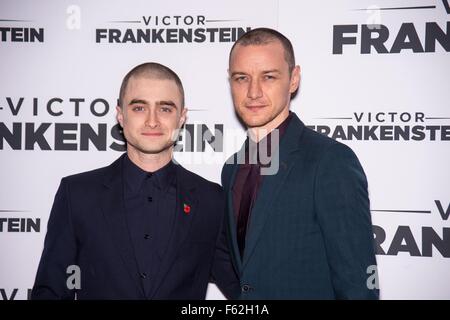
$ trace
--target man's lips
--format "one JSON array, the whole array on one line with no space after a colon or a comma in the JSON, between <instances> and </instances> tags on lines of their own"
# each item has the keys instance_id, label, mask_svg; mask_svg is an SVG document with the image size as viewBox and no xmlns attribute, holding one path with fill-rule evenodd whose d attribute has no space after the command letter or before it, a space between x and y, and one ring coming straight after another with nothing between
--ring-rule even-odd
<instances>
[{"instance_id":1,"label":"man's lips","mask_svg":"<svg viewBox=\"0 0 450 320\"><path fill-rule=\"evenodd\" d=\"M148 136L161 136L164 134L160 132L144 132L140 134L143 134L141 135Z\"/></svg>"},{"instance_id":2,"label":"man's lips","mask_svg":"<svg viewBox=\"0 0 450 320\"><path fill-rule=\"evenodd\" d=\"M252 111L257 111L267 106L265 105L246 105L246 107L245 105L246 109L248 109Z\"/></svg>"}]
</instances>

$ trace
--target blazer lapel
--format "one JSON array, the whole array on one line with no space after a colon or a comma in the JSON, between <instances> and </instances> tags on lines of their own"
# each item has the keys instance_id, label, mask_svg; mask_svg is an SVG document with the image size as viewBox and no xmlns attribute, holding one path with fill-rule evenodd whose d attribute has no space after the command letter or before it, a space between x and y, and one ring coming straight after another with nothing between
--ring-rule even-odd
<instances>
[{"instance_id":1,"label":"blazer lapel","mask_svg":"<svg viewBox=\"0 0 450 320\"><path fill-rule=\"evenodd\" d=\"M177 200L175 216L167 251L163 257L159 270L155 279L156 283L150 296L152 298L156 293L171 266L174 262L179 251L189 233L192 222L195 217L198 201L195 191L195 185L192 185L189 176L185 174L185 169L178 165L176 167Z\"/></svg>"},{"instance_id":2,"label":"blazer lapel","mask_svg":"<svg viewBox=\"0 0 450 320\"><path fill-rule=\"evenodd\" d=\"M264 176L261 188L258 193L257 199L252 210L246 236L245 247L242 267L245 268L255 248L268 216L271 214L271 208L273 200L276 198L282 187L287 176L292 168L293 164L285 161L280 161L279 171L276 175Z\"/></svg>"},{"instance_id":3,"label":"blazer lapel","mask_svg":"<svg viewBox=\"0 0 450 320\"><path fill-rule=\"evenodd\" d=\"M278 173L271 175L264 175L261 187L258 193L256 201L252 209L249 225L247 230L245 247L242 267L244 269L254 251L268 217L271 213L272 203L277 197L283 186L285 180L288 176L295 163L296 156L292 154L298 150L298 142L303 130L304 125L294 113L291 121L280 143L279 149L275 151L274 157L279 157L279 164Z\"/></svg>"},{"instance_id":4,"label":"blazer lapel","mask_svg":"<svg viewBox=\"0 0 450 320\"><path fill-rule=\"evenodd\" d=\"M227 189L225 190L227 197L226 202L227 200L227 215L228 227L230 235L231 243L231 256L235 265L239 271L242 269L242 262L237 241L236 226L237 226L234 209L233 200L233 188L237 172L239 167L238 164L235 163L231 165L231 174L228 186L226 186Z\"/></svg>"},{"instance_id":5,"label":"blazer lapel","mask_svg":"<svg viewBox=\"0 0 450 320\"><path fill-rule=\"evenodd\" d=\"M111 235L126 267L131 277L134 281L139 291L144 295L144 291L142 283L139 277L138 269L133 247L126 219L123 192L123 170L122 161L124 156L122 156L109 167L103 183L104 189L100 200L104 215L111 231Z\"/></svg>"}]
</instances>

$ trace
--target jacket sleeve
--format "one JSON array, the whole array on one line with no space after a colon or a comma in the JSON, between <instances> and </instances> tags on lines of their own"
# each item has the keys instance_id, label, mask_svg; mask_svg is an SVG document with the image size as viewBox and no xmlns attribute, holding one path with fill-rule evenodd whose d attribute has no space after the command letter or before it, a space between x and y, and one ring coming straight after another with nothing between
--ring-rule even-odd
<instances>
[{"instance_id":1,"label":"jacket sleeve","mask_svg":"<svg viewBox=\"0 0 450 320\"><path fill-rule=\"evenodd\" d=\"M377 299L379 295L379 289L369 289L367 282L369 277L372 273L367 272L376 265L372 227L366 177L357 157L350 148L343 144L337 143L328 148L320 161L315 180L315 206L318 220L325 242L326 252L331 273L334 290L337 299Z\"/></svg>"},{"instance_id":2,"label":"jacket sleeve","mask_svg":"<svg viewBox=\"0 0 450 320\"><path fill-rule=\"evenodd\" d=\"M214 258L211 275L212 279L222 292L228 299L237 299L240 293L240 283L232 262L228 243L229 243L227 218L225 210L225 199L224 194L221 190L220 206L218 203L218 207L221 217L223 217L220 230L217 238Z\"/></svg>"},{"instance_id":3,"label":"jacket sleeve","mask_svg":"<svg viewBox=\"0 0 450 320\"><path fill-rule=\"evenodd\" d=\"M58 190L56 194L47 227L47 233L45 238L44 247L33 288L31 294L31 299L43 299L47 300L54 299L74 299L75 295L74 290L68 289L67 280L74 272L67 273L67 268L76 264L76 254L77 248L71 217L69 198L69 188L66 179L62 179Z\"/></svg>"}]
</instances>

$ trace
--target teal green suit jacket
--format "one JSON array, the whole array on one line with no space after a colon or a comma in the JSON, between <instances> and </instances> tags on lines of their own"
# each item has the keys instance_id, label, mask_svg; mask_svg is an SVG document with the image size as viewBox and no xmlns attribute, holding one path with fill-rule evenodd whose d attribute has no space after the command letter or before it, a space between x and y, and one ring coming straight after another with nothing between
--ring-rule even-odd
<instances>
[{"instance_id":1,"label":"teal green suit jacket","mask_svg":"<svg viewBox=\"0 0 450 320\"><path fill-rule=\"evenodd\" d=\"M222 184L227 194L227 211L229 243L235 268L240 276L241 292L241 299L377 299L380 291L368 288L367 281L372 274L370 266L376 266L367 182L363 169L353 151L345 145L315 132L304 125L294 113L292 118L281 140L279 150L279 166L276 174L264 176L250 218L247 231L244 255L241 260L236 239L236 221L233 207L232 190L238 167L236 161L238 153L228 160L222 170Z\"/></svg>"}]
</instances>

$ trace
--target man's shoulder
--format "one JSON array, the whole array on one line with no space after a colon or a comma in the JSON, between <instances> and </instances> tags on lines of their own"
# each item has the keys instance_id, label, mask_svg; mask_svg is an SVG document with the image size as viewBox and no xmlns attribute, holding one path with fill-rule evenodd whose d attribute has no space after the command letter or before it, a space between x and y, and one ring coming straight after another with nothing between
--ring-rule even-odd
<instances>
[{"instance_id":1,"label":"man's shoulder","mask_svg":"<svg viewBox=\"0 0 450 320\"><path fill-rule=\"evenodd\" d=\"M72 184L76 183L77 184L89 184L98 181L102 181L108 173L119 167L119 162L121 158L119 158L111 164L98 168L91 170L69 175L63 178L63 180L67 181Z\"/></svg>"},{"instance_id":2,"label":"man's shoulder","mask_svg":"<svg viewBox=\"0 0 450 320\"><path fill-rule=\"evenodd\" d=\"M362 171L363 170L358 157L351 147L343 143L330 138L311 129L305 127L305 131L303 135L301 145L308 148L308 160L313 163L319 164L323 168L340 168L341 171L350 167L357 168Z\"/></svg>"},{"instance_id":3,"label":"man's shoulder","mask_svg":"<svg viewBox=\"0 0 450 320\"><path fill-rule=\"evenodd\" d=\"M304 133L302 136L302 141L319 146L328 147L337 144L341 143L325 135L321 134L306 126L304 128Z\"/></svg>"},{"instance_id":4,"label":"man's shoulder","mask_svg":"<svg viewBox=\"0 0 450 320\"><path fill-rule=\"evenodd\" d=\"M322 155L326 153L339 153L348 154L346 153L354 154L353 150L345 144L335 140L329 137L319 133L305 126L304 130L304 134L302 135L300 143L304 146L307 146L311 148L319 154Z\"/></svg>"}]
</instances>

